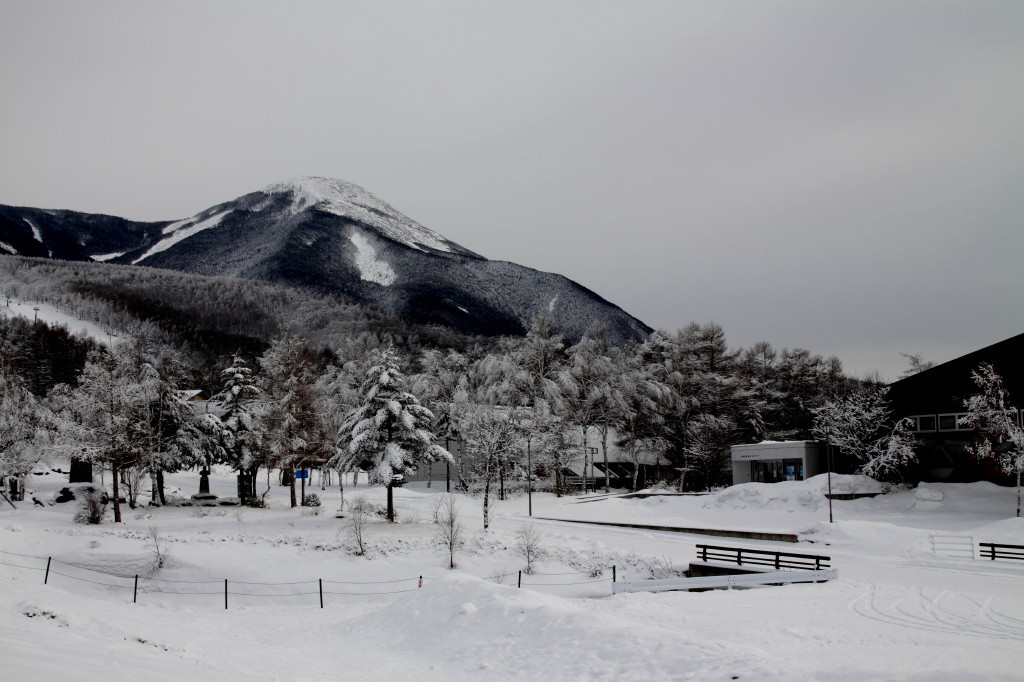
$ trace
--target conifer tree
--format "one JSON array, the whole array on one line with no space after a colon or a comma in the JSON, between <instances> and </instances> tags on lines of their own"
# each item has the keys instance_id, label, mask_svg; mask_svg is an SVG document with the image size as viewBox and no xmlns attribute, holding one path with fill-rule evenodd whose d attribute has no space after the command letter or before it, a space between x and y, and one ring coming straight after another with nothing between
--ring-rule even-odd
<instances>
[{"instance_id":1,"label":"conifer tree","mask_svg":"<svg viewBox=\"0 0 1024 682\"><path fill-rule=\"evenodd\" d=\"M234 467L240 474L244 473L250 476L249 494L253 494L256 475L261 462L262 434L258 418L256 401L263 394L256 385L252 370L240 357L234 356L232 366L221 372L224 388L213 399L222 401L224 410L220 418L220 459Z\"/></svg>"},{"instance_id":2,"label":"conifer tree","mask_svg":"<svg viewBox=\"0 0 1024 682\"><path fill-rule=\"evenodd\" d=\"M416 397L406 390L404 375L399 366L398 356L392 346L381 351L377 361L368 371L360 391L362 398L361 405L352 412L341 427L337 452L327 465L343 472L358 466L368 469L370 483L387 485L387 515L390 522L394 522L393 487L396 476L412 472L416 465L453 459L447 450L433 443L434 435L430 430L435 418L429 409L421 405Z\"/></svg>"}]
</instances>

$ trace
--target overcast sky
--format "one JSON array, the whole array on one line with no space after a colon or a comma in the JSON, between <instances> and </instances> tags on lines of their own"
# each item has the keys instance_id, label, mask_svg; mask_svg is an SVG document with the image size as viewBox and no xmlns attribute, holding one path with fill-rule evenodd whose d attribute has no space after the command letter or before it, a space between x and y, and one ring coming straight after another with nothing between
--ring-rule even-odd
<instances>
[{"instance_id":1,"label":"overcast sky","mask_svg":"<svg viewBox=\"0 0 1024 682\"><path fill-rule=\"evenodd\" d=\"M518 0L514 2L229 2L0 0L0 203L105 213L140 220L175 220L294 175L322 175L357 182L412 218L483 256L568 275L654 327L675 330L692 320L722 324L733 347L763 341L840 357L852 375L875 370L892 380L907 366L901 351L941 362L1024 331L1024 2L858 0L854 2Z\"/></svg>"}]
</instances>

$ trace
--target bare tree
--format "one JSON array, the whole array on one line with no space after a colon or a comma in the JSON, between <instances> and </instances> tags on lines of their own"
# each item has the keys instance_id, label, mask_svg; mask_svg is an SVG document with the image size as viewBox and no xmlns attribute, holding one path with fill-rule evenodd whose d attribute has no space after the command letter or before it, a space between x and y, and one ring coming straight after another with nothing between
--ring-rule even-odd
<instances>
[{"instance_id":1,"label":"bare tree","mask_svg":"<svg viewBox=\"0 0 1024 682\"><path fill-rule=\"evenodd\" d=\"M518 550L523 556L526 562L525 573L530 574L533 572L535 562L543 555L543 549L541 543L541 534L533 524L525 523L519 527L516 536L516 546Z\"/></svg>"},{"instance_id":2,"label":"bare tree","mask_svg":"<svg viewBox=\"0 0 1024 682\"><path fill-rule=\"evenodd\" d=\"M454 557L456 553L465 543L463 527L458 518L458 510L455 496L446 494L438 497L438 502L435 508L436 512L435 516L436 520L435 538L445 551L449 560L449 568L455 568Z\"/></svg>"},{"instance_id":3,"label":"bare tree","mask_svg":"<svg viewBox=\"0 0 1024 682\"><path fill-rule=\"evenodd\" d=\"M150 545L151 567L149 572L151 576L160 569L168 566L170 562L170 556L171 552L168 543L160 535L159 530L155 525L148 528L147 535Z\"/></svg>"},{"instance_id":4,"label":"bare tree","mask_svg":"<svg viewBox=\"0 0 1024 682\"><path fill-rule=\"evenodd\" d=\"M350 500L349 505L348 527L347 528L349 538L354 542L357 555L361 556L365 555L366 549L365 537L364 533L366 524L372 512L372 505L362 496L355 496Z\"/></svg>"}]
</instances>

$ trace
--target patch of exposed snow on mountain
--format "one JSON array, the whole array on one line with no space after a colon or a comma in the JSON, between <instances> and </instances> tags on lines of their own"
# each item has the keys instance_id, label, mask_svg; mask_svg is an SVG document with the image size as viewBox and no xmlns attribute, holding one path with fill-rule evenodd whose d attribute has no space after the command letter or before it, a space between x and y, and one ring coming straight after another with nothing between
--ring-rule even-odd
<instances>
[{"instance_id":1,"label":"patch of exposed snow on mountain","mask_svg":"<svg viewBox=\"0 0 1024 682\"><path fill-rule=\"evenodd\" d=\"M155 254L164 251L181 241L207 229L216 226L233 211L229 210L195 222L196 218L180 221L163 228L163 232L169 235L155 244L140 257L132 262L133 265L138 263Z\"/></svg>"},{"instance_id":2,"label":"patch of exposed snow on mountain","mask_svg":"<svg viewBox=\"0 0 1024 682\"><path fill-rule=\"evenodd\" d=\"M5 250L12 254L17 255L18 251L12 246L4 242L0 241L0 248Z\"/></svg>"},{"instance_id":3,"label":"patch of exposed snow on mountain","mask_svg":"<svg viewBox=\"0 0 1024 682\"><path fill-rule=\"evenodd\" d=\"M104 262L123 256L127 252L114 252L116 253L91 255L90 258L95 261Z\"/></svg>"},{"instance_id":4,"label":"patch of exposed snow on mountain","mask_svg":"<svg viewBox=\"0 0 1024 682\"><path fill-rule=\"evenodd\" d=\"M355 263L360 272L361 279L386 286L393 284L396 279L396 274L389 264L385 261L378 259L376 251L365 235L354 231L349 237L356 249Z\"/></svg>"},{"instance_id":5,"label":"patch of exposed snow on mountain","mask_svg":"<svg viewBox=\"0 0 1024 682\"><path fill-rule=\"evenodd\" d=\"M34 224L26 218L22 219L29 225L32 230L35 240L40 243L44 243L40 229Z\"/></svg>"},{"instance_id":6,"label":"patch of exposed snow on mountain","mask_svg":"<svg viewBox=\"0 0 1024 682\"><path fill-rule=\"evenodd\" d=\"M549 313L553 313L558 299L558 298L557 294L549 303L548 305L548 309Z\"/></svg>"},{"instance_id":7,"label":"patch of exposed snow on mountain","mask_svg":"<svg viewBox=\"0 0 1024 682\"><path fill-rule=\"evenodd\" d=\"M453 245L440 235L405 216L360 186L341 180L318 177L301 177L268 186L261 191L269 194L290 193L292 197L291 212L296 213L312 207L343 217L354 219L378 229L387 237L419 251L427 248L450 253L454 252Z\"/></svg>"}]
</instances>

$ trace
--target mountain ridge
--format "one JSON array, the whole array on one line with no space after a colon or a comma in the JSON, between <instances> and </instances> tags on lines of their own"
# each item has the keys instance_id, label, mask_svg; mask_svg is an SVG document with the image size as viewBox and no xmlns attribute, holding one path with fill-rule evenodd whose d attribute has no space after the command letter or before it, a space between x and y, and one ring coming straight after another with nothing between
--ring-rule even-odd
<instances>
[{"instance_id":1,"label":"mountain ridge","mask_svg":"<svg viewBox=\"0 0 1024 682\"><path fill-rule=\"evenodd\" d=\"M614 344L643 339L652 329L596 293L563 276L481 256L407 217L362 187L343 180L306 176L276 183L206 209L184 220L147 222L69 211L0 206L0 251L67 260L91 260L269 281L337 295L350 302L380 306L418 324L441 324L465 333L484 335L523 335L534 315L546 314L571 342L598 326Z\"/></svg>"}]
</instances>

